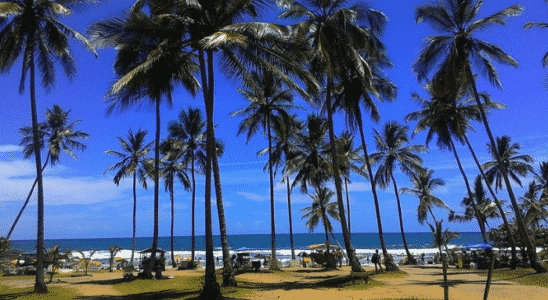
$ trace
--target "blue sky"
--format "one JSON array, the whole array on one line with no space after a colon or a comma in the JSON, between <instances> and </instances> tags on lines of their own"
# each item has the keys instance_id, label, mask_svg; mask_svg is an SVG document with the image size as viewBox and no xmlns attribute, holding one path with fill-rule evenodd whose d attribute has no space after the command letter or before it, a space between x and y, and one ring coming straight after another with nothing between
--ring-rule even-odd
<instances>
[{"instance_id":1,"label":"blue sky","mask_svg":"<svg viewBox=\"0 0 548 300\"><path fill-rule=\"evenodd\" d=\"M154 129L154 114L146 99L143 106L107 117L104 95L114 80L113 65L115 53L114 49L100 50L98 60L80 44L72 43L72 49L79 72L70 83L58 68L55 89L47 95L39 85L37 95L39 119L43 120L45 110L57 104L70 111L70 118L83 120L77 128L90 134L87 150L78 154L76 161L64 154L60 164L45 171L45 235L47 239L109 237L130 237L132 209L131 179L124 181L117 187L112 181L113 173L103 174L104 170L116 162L115 158L104 154L107 149L120 149L115 136L125 137L129 128L136 129L140 127L149 131L148 140L152 140ZM497 66L504 89L499 91L482 78L478 82L478 88L491 94L494 100L508 105L508 109L494 112L490 115L493 133L498 136L505 134L522 145L522 152L534 156L536 169L541 161L548 160L548 151L546 147L548 123L543 116L547 94L543 81L547 70L542 68L541 59L548 47L544 40L548 33L539 29L523 30L521 26L530 21L546 21L548 8L542 0L521 1L526 11L519 17L510 18L508 26L496 26L482 33L481 38L498 45L519 62L519 68ZM256 156L257 151L266 147L266 139L258 134L246 145L245 135L235 136L241 117L227 117L232 112L242 108L247 104L236 91L237 82L224 79L222 73L217 72L215 120L217 125L217 136L226 143L225 155L220 159L228 234L270 233L270 212L268 190L268 174L262 171L266 158ZM24 160L18 146L21 137L18 132L19 127L30 125L30 104L28 90L22 96L18 92L20 61L9 73L0 76L1 103L0 167L0 235L6 235L35 178L34 160ZM378 125L364 119L370 153L374 151L372 131L391 119L402 122L405 115L419 108L409 97L413 90L426 97L411 69L412 63L419 52L424 38L433 32L427 24L415 25L413 8L424 1L385 0L374 2L373 6L387 14L390 20L382 39L395 66L385 72L399 87L397 101L379 105L382 118ZM446 185L434 193L457 211L465 191L464 183L451 153L437 150L435 143L431 143L429 152L423 156L426 166L435 170L435 176L445 179ZM372 196L368 182L355 174L349 187L352 210L352 230L356 232L377 232ZM91 23L107 17L121 14L132 1L110 1L84 12L62 19L66 24L83 33ZM138 215L137 236L152 236L152 187L148 190L138 189ZM176 184L176 235L190 235L190 194ZM389 187L386 191L379 191L384 232L399 232L393 188ZM162 124L175 119L179 110L189 106L203 108L202 96L193 97L181 89L175 91L173 108L162 107ZM34 196L11 238L16 239L34 239L36 235L36 201ZM288 233L287 203L285 188L277 179L276 188L276 233ZM402 195L405 229L410 232L429 231L427 226L420 225L416 219L417 198L409 195ZM296 189L293 194L293 208L294 232L307 232L300 210L311 203L310 196L302 194ZM489 160L486 150L486 135L481 124L473 124L477 132L469 135L481 162ZM162 188L160 195L161 222L160 236L169 236L169 198ZM203 178L199 177L197 197L197 234L204 234L203 208ZM485 16L520 2L504 0L486 1L479 16ZM464 146L457 146L468 176L472 180L477 174L473 160ZM478 231L476 221L465 224L449 224L451 229L457 231ZM411 186L406 177L397 174L399 188ZM344 129L344 119L339 115L336 119L338 131ZM279 12L275 9L264 12L269 21ZM414 144L424 144L425 134L414 137ZM297 103L311 112L317 111L298 98ZM440 217L447 219L447 212L435 211ZM516 186L515 193L520 197L524 190ZM504 200L508 196L502 190L498 196ZM214 233L219 233L215 216ZM167 136L164 125L161 136ZM407 124L413 129L415 124Z\"/></svg>"}]
</instances>

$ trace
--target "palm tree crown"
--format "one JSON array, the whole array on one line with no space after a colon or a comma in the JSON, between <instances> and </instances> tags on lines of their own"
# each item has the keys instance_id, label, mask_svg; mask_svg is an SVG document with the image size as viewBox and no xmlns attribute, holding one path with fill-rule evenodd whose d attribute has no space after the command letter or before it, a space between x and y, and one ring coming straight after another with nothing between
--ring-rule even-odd
<instances>
[{"instance_id":1,"label":"palm tree crown","mask_svg":"<svg viewBox=\"0 0 548 300\"><path fill-rule=\"evenodd\" d=\"M448 208L447 204L437 197L431 194L435 188L445 185L445 182L440 178L433 178L434 171L429 169L419 169L411 175L411 182L415 188L402 188L401 192L415 195L419 198L418 215L418 220L422 225L427 218L427 214L429 211L435 222L437 222L432 212L432 207Z\"/></svg>"}]
</instances>

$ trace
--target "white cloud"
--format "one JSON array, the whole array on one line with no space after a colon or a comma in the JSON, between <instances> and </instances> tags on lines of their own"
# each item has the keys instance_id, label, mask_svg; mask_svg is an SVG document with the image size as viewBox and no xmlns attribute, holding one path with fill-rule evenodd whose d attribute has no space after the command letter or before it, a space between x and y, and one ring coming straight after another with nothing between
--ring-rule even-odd
<instances>
[{"instance_id":1,"label":"white cloud","mask_svg":"<svg viewBox=\"0 0 548 300\"><path fill-rule=\"evenodd\" d=\"M264 201L269 199L269 196L267 195L260 195L255 193L243 192L238 192L237 194L246 198L247 199L254 201L260 201L258 202Z\"/></svg>"},{"instance_id":2,"label":"white cloud","mask_svg":"<svg viewBox=\"0 0 548 300\"><path fill-rule=\"evenodd\" d=\"M20 152L22 151L22 147L20 146L8 144L6 145L0 145L0 153L16 152Z\"/></svg>"}]
</instances>

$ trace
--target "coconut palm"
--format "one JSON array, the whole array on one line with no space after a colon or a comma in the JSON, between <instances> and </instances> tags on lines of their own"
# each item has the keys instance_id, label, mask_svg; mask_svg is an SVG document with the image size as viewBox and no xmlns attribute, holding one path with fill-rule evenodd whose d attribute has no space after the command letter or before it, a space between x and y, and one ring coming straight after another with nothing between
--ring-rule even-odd
<instances>
[{"instance_id":1,"label":"coconut palm","mask_svg":"<svg viewBox=\"0 0 548 300\"><path fill-rule=\"evenodd\" d=\"M276 174L276 172L282 163L284 163L284 167L282 171L284 177L281 181L286 183L287 196L288 202L288 211L289 227L291 250L292 260L296 260L293 234L291 202L291 194L292 192L289 174L291 160L297 150L296 143L297 136L300 134L303 128L303 124L298 119L296 115L290 115L289 118L282 119L282 122L276 123L274 128L273 145L271 153L272 156L264 167L265 170L269 168L271 160ZM265 148L258 153L258 155L263 155L269 152L269 148Z\"/></svg>"},{"instance_id":2,"label":"coconut palm","mask_svg":"<svg viewBox=\"0 0 548 300\"><path fill-rule=\"evenodd\" d=\"M544 29L548 28L548 23L544 22L529 22L524 25L524 29L529 29L534 27L538 27L539 28ZM548 52L545 54L542 59L542 63L543 67L544 67L548 66ZM545 0L545 1L548 6L548 0Z\"/></svg>"},{"instance_id":3,"label":"coconut palm","mask_svg":"<svg viewBox=\"0 0 548 300\"><path fill-rule=\"evenodd\" d=\"M272 128L281 126L276 124L280 124L289 118L289 110L296 107L291 104L292 100L292 91L283 87L281 80L269 72L253 72L252 75L244 80L246 88L237 90L250 103L247 107L241 110L231 113L230 116L243 115L245 118L239 126L238 133L247 132L247 143L260 128L267 135L268 143L268 169L270 180L270 199L271 221L271 241L272 261L270 265L270 269L279 269L276 257L275 222L274 195L274 177L272 155Z\"/></svg>"},{"instance_id":4,"label":"coconut palm","mask_svg":"<svg viewBox=\"0 0 548 300\"><path fill-rule=\"evenodd\" d=\"M76 159L73 149L83 151L88 147L79 141L79 139L86 139L90 136L85 132L79 131L74 128L81 120L73 121L69 123L69 116L70 110L64 111L59 105L54 105L52 110L47 109L46 114L46 121L39 124L40 144L42 149L44 145L44 139L47 138L48 153L45 161L42 167L42 173L49 162L52 167L60 161L60 152L64 152ZM29 158L34 154L33 131L32 127L27 127L20 128L20 132L23 136L20 145L24 146L23 153L25 158ZM37 183L36 178L27 197L27 198L10 229L6 238L9 239L16 225L28 203Z\"/></svg>"},{"instance_id":5,"label":"coconut palm","mask_svg":"<svg viewBox=\"0 0 548 300\"><path fill-rule=\"evenodd\" d=\"M186 110L182 109L179 114L178 119L169 123L168 128L169 135L168 138L182 142L185 146L182 160L191 165L190 166L192 181L192 220L191 261L191 265L194 266L195 250L195 213L196 191L196 179L195 181L196 170L203 172L205 168L206 160L206 147L205 126L200 109L189 108Z\"/></svg>"},{"instance_id":6,"label":"coconut palm","mask_svg":"<svg viewBox=\"0 0 548 300\"><path fill-rule=\"evenodd\" d=\"M154 169L156 175L160 162L160 104L164 100L169 107L172 103L172 92L176 85L182 85L190 94L195 94L199 86L199 82L193 76L198 67L192 54L182 50L182 34L165 19L156 16L163 11L156 10L156 6L162 3L155 3L150 15L138 12L127 14L123 17L115 17L97 22L89 28L94 44L100 47L115 47L117 51L117 57L114 65L116 73L119 77L118 81L112 85L107 94L107 100L109 104L108 113L118 110L124 110L141 103L143 98L149 98L151 103L155 108L156 119ZM152 256L154 258L158 245L159 209L159 177L154 175L154 198ZM152 258L145 270L145 276L151 279L154 261ZM156 276L161 278L161 272L157 271Z\"/></svg>"},{"instance_id":7,"label":"coconut palm","mask_svg":"<svg viewBox=\"0 0 548 300\"><path fill-rule=\"evenodd\" d=\"M165 191L169 193L171 205L171 232L170 241L171 257L173 268L177 267L174 257L174 217L175 219L174 210L174 187L176 179L181 183L186 191L190 190L191 186L190 180L187 173L187 167L182 158L185 153L185 149L186 145L182 145L175 140L167 139L160 145L161 149L162 159L161 158L159 173L164 182Z\"/></svg>"},{"instance_id":8,"label":"coconut palm","mask_svg":"<svg viewBox=\"0 0 548 300\"><path fill-rule=\"evenodd\" d=\"M399 191L406 194L413 194L419 198L419 204L417 212L418 220L423 225L427 218L429 212L435 224L437 221L433 213L432 208L435 207L447 209L449 208L446 203L431 193L436 188L445 185L445 182L440 178L434 178L433 175L434 171L426 168L420 168L411 173L410 180L414 187L412 188L403 188Z\"/></svg>"},{"instance_id":9,"label":"coconut palm","mask_svg":"<svg viewBox=\"0 0 548 300\"><path fill-rule=\"evenodd\" d=\"M305 214L301 218L306 221L306 226L310 232L313 232L320 222L323 224L325 233L326 252L325 252L327 264L327 268L331 267L329 263L329 235L333 230L329 216L337 221L341 220L338 213L337 202L331 202L331 198L335 195L328 187L322 187L318 189L317 188L314 194L310 195L313 201L312 205L304 208L300 211Z\"/></svg>"},{"instance_id":10,"label":"coconut palm","mask_svg":"<svg viewBox=\"0 0 548 300\"><path fill-rule=\"evenodd\" d=\"M416 170L421 168L422 160L418 153L426 151L426 147L419 145L407 145L410 141L407 133L409 128L394 121L386 123L381 134L375 129L375 139L376 147L379 152L370 155L371 164L380 164L373 180L382 188L386 188L392 182L397 202L401 233L405 250L410 263L415 264L416 262L408 248L403 225L403 218L397 184L393 174L396 167L399 165L400 170L405 174L410 175Z\"/></svg>"},{"instance_id":11,"label":"coconut palm","mask_svg":"<svg viewBox=\"0 0 548 300\"><path fill-rule=\"evenodd\" d=\"M540 221L548 222L546 218L548 216L548 212L546 208L547 204L546 198L542 196L543 194L541 186L534 181L531 181L524 195L520 198L521 202L520 207L522 210L526 224L531 227L533 226L540 227Z\"/></svg>"},{"instance_id":12,"label":"coconut palm","mask_svg":"<svg viewBox=\"0 0 548 300\"><path fill-rule=\"evenodd\" d=\"M346 1L331 0L327 1L304 1L310 8L294 0L276 0L278 6L284 10L279 17L300 19L301 21L292 27L300 39L306 41L309 51L311 69L320 81L325 83L325 97L320 98L327 113L327 117L331 150L333 157L335 189L340 212L342 230L349 259L353 271L360 271L361 267L351 243L344 207L338 155L336 155L336 147L333 120L333 96L335 92L335 82L354 79L359 87L367 88L371 87L372 76L370 64L363 58L362 54L375 57L383 50L383 46L376 36L383 28L387 18L383 13L360 4L355 4L349 7L345 7ZM381 245L385 245L381 231ZM387 254L384 246L382 251ZM367 161L367 155L363 157ZM372 193L376 194L374 188Z\"/></svg>"},{"instance_id":13,"label":"coconut palm","mask_svg":"<svg viewBox=\"0 0 548 300\"><path fill-rule=\"evenodd\" d=\"M438 2L420 5L416 9L416 19L417 23L425 21L431 24L435 30L443 34L438 36L431 36L426 39L426 44L413 65L414 70L420 80L424 80L433 69L437 70L432 81L437 85L443 86L448 94L454 94L458 87L458 83L463 81L471 88L492 148L496 150L496 143L490 128L485 111L480 99L472 69L473 63L482 75L486 75L491 83L500 88L501 84L496 70L492 62L493 59L499 63L517 67L517 62L496 45L486 42L475 37L476 32L497 24L505 25L507 17L520 15L523 10L522 5L514 5L484 18L478 19L477 16L484 1L474 0L447 0ZM502 175L513 208L520 233L524 238L530 255L533 268L538 272L543 272L547 270L537 263L537 257L533 243L526 230L508 175L503 169ZM496 153L497 164L502 165L502 158Z\"/></svg>"},{"instance_id":14,"label":"coconut palm","mask_svg":"<svg viewBox=\"0 0 548 300\"><path fill-rule=\"evenodd\" d=\"M487 143L488 151L494 159L497 155L502 158L502 167L498 164L496 159L483 164L482 167L485 171L487 178L489 184L494 185L496 190L501 189L502 188L503 172L509 175L513 181L520 185L521 188L523 186L519 177L525 177L529 173L535 173L531 164L533 160L532 156L526 154L522 155L518 155L518 152L521 147L518 143L511 143L511 138L505 135L504 136L496 138L497 143L495 148L488 144Z\"/></svg>"},{"instance_id":15,"label":"coconut palm","mask_svg":"<svg viewBox=\"0 0 548 300\"><path fill-rule=\"evenodd\" d=\"M77 32L59 21L59 17L71 14L73 10L97 2L96 0L75 0L53 1L27 0L12 0L8 1L0 1L0 9L2 17L0 19L0 73L7 73L22 56L22 71L19 92L24 92L27 75L29 75L31 113L37 182L38 187L37 196L38 200L37 217L37 249L36 279L34 291L38 293L46 293L47 289L44 279L44 213L42 173L36 99L36 63L41 76L42 85L47 92L53 88L55 81L55 61L59 62L68 78L72 78L76 72L75 61L70 51L69 42L69 37L75 38L89 47L87 39Z\"/></svg>"},{"instance_id":16,"label":"coconut palm","mask_svg":"<svg viewBox=\"0 0 548 300\"><path fill-rule=\"evenodd\" d=\"M130 265L133 266L135 249L136 247L136 222L137 200L136 188L137 182L137 176L139 173L139 180L142 186L146 188L147 185L144 176L146 172L145 163L148 155L151 150L152 142L146 143L145 139L148 132L139 128L135 134L130 128L128 132L127 140L125 140L121 137L117 137L118 140L122 149L122 152L111 150L104 151L107 154L114 155L121 160L104 171L106 173L113 170L118 170L113 179L114 183L118 186L121 180L132 175L133 179L133 205L132 248L132 252L130 260Z\"/></svg>"},{"instance_id":17,"label":"coconut palm","mask_svg":"<svg viewBox=\"0 0 548 300\"><path fill-rule=\"evenodd\" d=\"M116 245L109 247L108 252L109 250L109 272L112 272L112 268L114 260L115 257L118 252L122 250L123 249Z\"/></svg>"}]
</instances>

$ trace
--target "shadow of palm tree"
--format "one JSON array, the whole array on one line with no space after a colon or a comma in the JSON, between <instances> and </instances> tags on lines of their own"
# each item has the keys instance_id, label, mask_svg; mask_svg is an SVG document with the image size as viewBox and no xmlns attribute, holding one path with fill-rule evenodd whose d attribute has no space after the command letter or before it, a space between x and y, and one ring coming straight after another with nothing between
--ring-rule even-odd
<instances>
[{"instance_id":1,"label":"shadow of palm tree","mask_svg":"<svg viewBox=\"0 0 548 300\"><path fill-rule=\"evenodd\" d=\"M275 283L240 282L239 286L240 288L253 290L268 291L275 290L279 290L279 289L288 291L293 290L307 289L324 288L341 288L347 286L354 285L352 282L352 277L349 275L339 276L341 275L335 275L331 276L312 276L315 278L325 278L317 282L303 282L287 281Z\"/></svg>"},{"instance_id":2,"label":"shadow of palm tree","mask_svg":"<svg viewBox=\"0 0 548 300\"><path fill-rule=\"evenodd\" d=\"M460 280L448 280L448 283L450 287L455 287L462 284L476 284L485 285L485 280L462 280L458 279ZM423 282L425 281L417 282L409 282L408 285L418 285L433 286L438 285L442 287L444 286L444 281L442 280L433 280L435 281L431 281ZM511 285L510 283L502 282L493 280L491 283L491 286L496 285Z\"/></svg>"},{"instance_id":3,"label":"shadow of palm tree","mask_svg":"<svg viewBox=\"0 0 548 300\"><path fill-rule=\"evenodd\" d=\"M196 296L196 300L199 295L199 290L193 291L163 290L165 291L150 292L146 292L142 293L132 294L121 296L79 296L74 299L99 300L128 300L132 299L145 300L168 299L176 299L184 297L188 297L194 295Z\"/></svg>"},{"instance_id":4,"label":"shadow of palm tree","mask_svg":"<svg viewBox=\"0 0 548 300\"><path fill-rule=\"evenodd\" d=\"M18 299L22 297L26 297L31 295L34 293L32 292L20 292L18 293L13 293L5 294L1 295L1 299L11 300L14 299Z\"/></svg>"}]
</instances>

